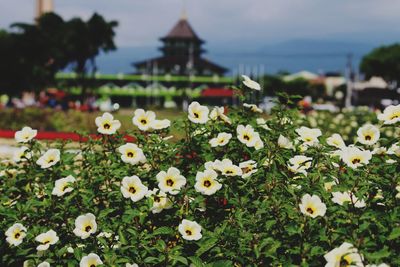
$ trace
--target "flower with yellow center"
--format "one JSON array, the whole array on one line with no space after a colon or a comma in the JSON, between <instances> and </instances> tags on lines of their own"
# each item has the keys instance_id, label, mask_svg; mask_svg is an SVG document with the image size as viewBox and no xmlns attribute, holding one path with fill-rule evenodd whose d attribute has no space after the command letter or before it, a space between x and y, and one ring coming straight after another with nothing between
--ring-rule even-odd
<instances>
[{"instance_id":1,"label":"flower with yellow center","mask_svg":"<svg viewBox=\"0 0 400 267\"><path fill-rule=\"evenodd\" d=\"M251 111L255 113L263 113L263 110L258 107L257 105L253 104L244 103L243 106L247 108Z\"/></svg>"},{"instance_id":2,"label":"flower with yellow center","mask_svg":"<svg viewBox=\"0 0 400 267\"><path fill-rule=\"evenodd\" d=\"M153 120L151 123L150 128L156 130L160 130L165 129L169 127L170 127L171 123L170 120L166 119L162 119L164 120Z\"/></svg>"},{"instance_id":3,"label":"flower with yellow center","mask_svg":"<svg viewBox=\"0 0 400 267\"><path fill-rule=\"evenodd\" d=\"M181 234L183 239L192 241L193 240L198 240L202 238L201 230L203 229L201 227L197 222L184 219L183 219L181 223L180 225L179 223L178 229Z\"/></svg>"},{"instance_id":4,"label":"flower with yellow center","mask_svg":"<svg viewBox=\"0 0 400 267\"><path fill-rule=\"evenodd\" d=\"M400 104L395 106L393 105L391 105L385 108L383 112L384 113L378 114L378 120L383 121L384 121L384 124L394 124L400 121Z\"/></svg>"},{"instance_id":5,"label":"flower with yellow center","mask_svg":"<svg viewBox=\"0 0 400 267\"><path fill-rule=\"evenodd\" d=\"M203 172L197 172L196 177L195 190L205 195L212 195L216 193L217 191L221 189L222 185L216 180L218 175L215 171L211 170L206 170Z\"/></svg>"},{"instance_id":6,"label":"flower with yellow center","mask_svg":"<svg viewBox=\"0 0 400 267\"><path fill-rule=\"evenodd\" d=\"M344 242L341 246L332 250L331 251L324 255L324 257L327 262L328 263L324 266L327 267L355 267L360 266L360 267L364 266L362 261L363 257L359 254L357 249L351 244L347 242Z\"/></svg>"},{"instance_id":7,"label":"flower with yellow center","mask_svg":"<svg viewBox=\"0 0 400 267\"><path fill-rule=\"evenodd\" d=\"M312 195L306 194L302 197L300 205L299 203L300 210L302 213L315 219L318 215L319 216L323 217L325 215L326 211L326 206L317 195Z\"/></svg>"},{"instance_id":8,"label":"flower with yellow center","mask_svg":"<svg viewBox=\"0 0 400 267\"><path fill-rule=\"evenodd\" d=\"M114 120L114 118L110 113L106 112L100 117L98 117L95 119L95 123L98 128L97 129L98 132L102 134L110 135L115 133L121 126L121 125L120 121L116 120Z\"/></svg>"},{"instance_id":9,"label":"flower with yellow center","mask_svg":"<svg viewBox=\"0 0 400 267\"><path fill-rule=\"evenodd\" d=\"M239 168L243 169L242 170L242 178L246 178L250 177L253 173L257 172L257 165L256 161L252 160L248 160L250 161L246 161L239 164Z\"/></svg>"},{"instance_id":10,"label":"flower with yellow center","mask_svg":"<svg viewBox=\"0 0 400 267\"><path fill-rule=\"evenodd\" d=\"M332 192L332 201L337 204L342 205L346 202L350 202L351 203L357 208L362 208L366 206L366 204L364 200L359 200L353 193L349 192Z\"/></svg>"},{"instance_id":11,"label":"flower with yellow center","mask_svg":"<svg viewBox=\"0 0 400 267\"><path fill-rule=\"evenodd\" d=\"M370 124L367 124L362 127L358 129L357 134L357 141L365 145L372 145L376 143L379 139L380 137L380 133L379 129L375 126Z\"/></svg>"},{"instance_id":12,"label":"flower with yellow center","mask_svg":"<svg viewBox=\"0 0 400 267\"><path fill-rule=\"evenodd\" d=\"M20 245L23 241L23 240L26 235L26 233L27 229L20 223L16 223L13 225L5 232L6 240L10 245L16 246Z\"/></svg>"},{"instance_id":13,"label":"flower with yellow center","mask_svg":"<svg viewBox=\"0 0 400 267\"><path fill-rule=\"evenodd\" d=\"M133 202L137 202L145 197L148 191L148 188L144 185L142 183L139 177L135 175L133 176L127 176L123 178L121 185L121 193L123 194L124 198L130 198Z\"/></svg>"},{"instance_id":14,"label":"flower with yellow center","mask_svg":"<svg viewBox=\"0 0 400 267\"><path fill-rule=\"evenodd\" d=\"M75 220L75 228L73 231L76 236L81 237L81 239L85 239L89 237L89 236L97 231L97 227L96 218L92 213L86 213L88 214L78 216Z\"/></svg>"},{"instance_id":15,"label":"flower with yellow center","mask_svg":"<svg viewBox=\"0 0 400 267\"><path fill-rule=\"evenodd\" d=\"M35 240L41 244L37 246L37 250L39 251L43 251L48 249L51 246L49 245L53 245L58 242L59 238L54 230L50 230L48 231L37 236L36 236Z\"/></svg>"},{"instance_id":16,"label":"flower with yellow center","mask_svg":"<svg viewBox=\"0 0 400 267\"><path fill-rule=\"evenodd\" d=\"M260 84L254 81L247 76L246 75L242 75L243 81L242 81L244 85L248 88L259 91L261 90L261 88Z\"/></svg>"},{"instance_id":17,"label":"flower with yellow center","mask_svg":"<svg viewBox=\"0 0 400 267\"><path fill-rule=\"evenodd\" d=\"M311 166L312 160L314 160L310 157L308 157L301 155L297 155L290 159L289 158L289 163L288 168L291 172L296 173L300 173L306 175L307 175L307 171Z\"/></svg>"},{"instance_id":18,"label":"flower with yellow center","mask_svg":"<svg viewBox=\"0 0 400 267\"><path fill-rule=\"evenodd\" d=\"M155 113L152 111L146 111L142 109L138 109L136 110L135 110L133 119L132 120L133 124L137 126L140 130L145 131L146 131L150 130L153 122L155 121L156 117Z\"/></svg>"},{"instance_id":19,"label":"flower with yellow center","mask_svg":"<svg viewBox=\"0 0 400 267\"><path fill-rule=\"evenodd\" d=\"M35 130L30 127L23 127L22 130L16 132L15 135L15 139L17 143L25 143L33 139L37 134L37 130Z\"/></svg>"},{"instance_id":20,"label":"flower with yellow center","mask_svg":"<svg viewBox=\"0 0 400 267\"><path fill-rule=\"evenodd\" d=\"M355 169L361 166L368 164L370 159L372 158L372 153L368 150L362 150L354 146L351 146L343 148L339 151L339 155L343 162L348 166L354 169Z\"/></svg>"},{"instance_id":21,"label":"flower with yellow center","mask_svg":"<svg viewBox=\"0 0 400 267\"><path fill-rule=\"evenodd\" d=\"M247 146L249 147L253 147L257 144L256 143L260 138L258 133L254 131L253 127L250 125L245 125L247 126L242 125L238 125L236 130L237 132L237 137L239 140L241 142Z\"/></svg>"},{"instance_id":22,"label":"flower with yellow center","mask_svg":"<svg viewBox=\"0 0 400 267\"><path fill-rule=\"evenodd\" d=\"M222 161L215 161L214 166L222 175L227 176L240 176L243 174L242 169L238 166L234 165L231 160L227 159L223 159Z\"/></svg>"},{"instance_id":23,"label":"flower with yellow center","mask_svg":"<svg viewBox=\"0 0 400 267\"><path fill-rule=\"evenodd\" d=\"M14 162L18 163L18 162L22 161L26 161L26 160L31 158L31 153L29 152L29 148L25 146L23 146L19 148L13 153L13 158Z\"/></svg>"},{"instance_id":24,"label":"flower with yellow center","mask_svg":"<svg viewBox=\"0 0 400 267\"><path fill-rule=\"evenodd\" d=\"M186 183L186 178L180 174L180 172L177 168L173 167L170 167L167 171L167 172L163 171L159 172L156 177L158 182L158 186L162 192L169 193L169 194L174 195L178 194L181 189Z\"/></svg>"},{"instance_id":25,"label":"flower with yellow center","mask_svg":"<svg viewBox=\"0 0 400 267\"><path fill-rule=\"evenodd\" d=\"M314 128L310 128L303 126L298 129L295 130L296 132L299 136L299 140L303 142L303 144L307 145L312 146L319 143L318 137L322 135L322 133L320 129Z\"/></svg>"},{"instance_id":26,"label":"flower with yellow center","mask_svg":"<svg viewBox=\"0 0 400 267\"><path fill-rule=\"evenodd\" d=\"M98 265L102 265L103 263L99 256L98 255L94 253L90 253L89 255L85 256L81 259L79 267L94 267Z\"/></svg>"},{"instance_id":27,"label":"flower with yellow center","mask_svg":"<svg viewBox=\"0 0 400 267\"><path fill-rule=\"evenodd\" d=\"M281 135L280 135L278 139L278 145L280 148L289 149L294 149L293 143L287 138L285 136Z\"/></svg>"},{"instance_id":28,"label":"flower with yellow center","mask_svg":"<svg viewBox=\"0 0 400 267\"><path fill-rule=\"evenodd\" d=\"M232 137L232 134L223 132L217 135L217 137L211 139L209 142L211 146L211 147L224 146L229 142Z\"/></svg>"},{"instance_id":29,"label":"flower with yellow center","mask_svg":"<svg viewBox=\"0 0 400 267\"><path fill-rule=\"evenodd\" d=\"M224 107L214 107L211 111L209 116L211 120L217 120L218 118L225 122L225 123L230 124L231 124L231 120L224 114L225 110Z\"/></svg>"},{"instance_id":30,"label":"flower with yellow center","mask_svg":"<svg viewBox=\"0 0 400 267\"><path fill-rule=\"evenodd\" d=\"M67 176L67 177L59 179L55 181L55 185L52 191L52 195L55 195L60 197L67 193L72 191L75 188L71 187L71 184L75 182L77 180L71 175Z\"/></svg>"},{"instance_id":31,"label":"flower with yellow center","mask_svg":"<svg viewBox=\"0 0 400 267\"><path fill-rule=\"evenodd\" d=\"M50 149L44 153L36 162L42 169L48 168L56 164L60 161L60 150L56 149Z\"/></svg>"},{"instance_id":32,"label":"flower with yellow center","mask_svg":"<svg viewBox=\"0 0 400 267\"><path fill-rule=\"evenodd\" d=\"M139 163L143 163L146 162L146 158L141 149L135 144L131 143L126 143L128 144L123 145L118 148L119 153L121 153L121 158L123 162L135 165Z\"/></svg>"},{"instance_id":33,"label":"flower with yellow center","mask_svg":"<svg viewBox=\"0 0 400 267\"><path fill-rule=\"evenodd\" d=\"M152 190L147 191L146 197L151 198L153 201L153 205L151 209L152 213L154 214L159 213L163 210L172 208L172 203L170 199L168 198L167 194L163 192L156 188Z\"/></svg>"},{"instance_id":34,"label":"flower with yellow center","mask_svg":"<svg viewBox=\"0 0 400 267\"><path fill-rule=\"evenodd\" d=\"M340 149L346 147L345 143L343 139L340 134L334 134L328 138L327 139L327 144L329 145Z\"/></svg>"},{"instance_id":35,"label":"flower with yellow center","mask_svg":"<svg viewBox=\"0 0 400 267\"><path fill-rule=\"evenodd\" d=\"M208 107L200 105L198 102L193 102L189 105L188 110L188 118L191 122L200 124L204 124L207 123L208 119L209 111Z\"/></svg>"}]
</instances>

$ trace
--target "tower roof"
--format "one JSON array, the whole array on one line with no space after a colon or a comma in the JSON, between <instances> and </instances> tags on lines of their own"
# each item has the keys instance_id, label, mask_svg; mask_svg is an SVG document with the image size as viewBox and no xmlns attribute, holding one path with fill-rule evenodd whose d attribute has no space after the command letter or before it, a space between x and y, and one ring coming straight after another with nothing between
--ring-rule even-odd
<instances>
[{"instance_id":1,"label":"tower roof","mask_svg":"<svg viewBox=\"0 0 400 267\"><path fill-rule=\"evenodd\" d=\"M163 39L176 38L190 39L194 39L201 40L195 32L189 23L186 18L181 18L175 25L172 29Z\"/></svg>"}]
</instances>

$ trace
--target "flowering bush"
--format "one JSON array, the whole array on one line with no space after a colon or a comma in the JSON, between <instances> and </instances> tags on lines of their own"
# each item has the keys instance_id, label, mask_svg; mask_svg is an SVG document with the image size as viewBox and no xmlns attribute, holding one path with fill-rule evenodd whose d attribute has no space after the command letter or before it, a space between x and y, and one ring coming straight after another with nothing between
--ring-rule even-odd
<instances>
[{"instance_id":1,"label":"flowering bush","mask_svg":"<svg viewBox=\"0 0 400 267\"><path fill-rule=\"evenodd\" d=\"M267 120L261 119L258 110L245 107L212 110L195 102L190 105L187 118L172 123L182 131L184 139L172 143L169 136L169 121L157 120L154 113L142 110L136 111L133 118L132 130L128 133L136 138L135 143L125 143L124 134L118 132L121 125L111 114L102 115L95 122L101 137L79 144L79 150L67 150L66 143L54 143L47 145L34 140L35 132L27 128L17 134L22 146L12 161L3 162L1 166L0 208L1 220L0 254L2 266L69 266L196 266L360 266L386 263L396 267L400 265L399 249L400 245L399 170L400 147L394 138L378 138L375 129L361 130L355 144L346 143L340 135L330 136L319 130L299 125L299 113L286 107L291 99L285 99ZM379 132L394 115L389 115L375 125ZM240 92L243 101L251 91L245 87Z\"/></svg>"}]
</instances>

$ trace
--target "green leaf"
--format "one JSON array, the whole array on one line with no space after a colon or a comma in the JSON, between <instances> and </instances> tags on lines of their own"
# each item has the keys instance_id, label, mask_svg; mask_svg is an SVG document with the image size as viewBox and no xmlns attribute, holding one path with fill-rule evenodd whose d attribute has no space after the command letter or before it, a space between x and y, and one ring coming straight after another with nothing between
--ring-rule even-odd
<instances>
[{"instance_id":1,"label":"green leaf","mask_svg":"<svg viewBox=\"0 0 400 267\"><path fill-rule=\"evenodd\" d=\"M396 227L398 228L394 228L389 235L387 239L389 240L393 240L399 238L400 236L400 227Z\"/></svg>"},{"instance_id":2,"label":"green leaf","mask_svg":"<svg viewBox=\"0 0 400 267\"><path fill-rule=\"evenodd\" d=\"M189 256L189 259L194 266L197 267L204 267L204 265L200 258L195 256L191 256L190 258Z\"/></svg>"},{"instance_id":3,"label":"green leaf","mask_svg":"<svg viewBox=\"0 0 400 267\"><path fill-rule=\"evenodd\" d=\"M199 257L206 252L216 245L216 244L218 241L218 239L214 237L215 238L211 238L205 241L204 243L200 244L200 248L196 251L196 255Z\"/></svg>"},{"instance_id":4,"label":"green leaf","mask_svg":"<svg viewBox=\"0 0 400 267\"><path fill-rule=\"evenodd\" d=\"M159 235L170 235L174 234L174 230L173 229L169 227L163 226L164 227L157 228L157 229L153 231L152 235L154 236Z\"/></svg>"}]
</instances>

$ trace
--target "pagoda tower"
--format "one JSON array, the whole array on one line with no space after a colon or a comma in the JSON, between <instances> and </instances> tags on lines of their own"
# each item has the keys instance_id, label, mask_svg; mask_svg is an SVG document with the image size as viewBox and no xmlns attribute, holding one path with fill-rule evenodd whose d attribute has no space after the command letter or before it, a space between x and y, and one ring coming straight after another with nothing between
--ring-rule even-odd
<instances>
[{"instance_id":1,"label":"pagoda tower","mask_svg":"<svg viewBox=\"0 0 400 267\"><path fill-rule=\"evenodd\" d=\"M206 51L201 47L205 43L195 32L184 14L179 21L175 25L168 34L160 39L163 44L160 50L163 56L138 62L133 64L136 68L137 72L141 74L152 74L163 75L167 74L176 75L186 75L209 76L217 75L221 76L228 70L202 57L202 54Z\"/></svg>"}]
</instances>

